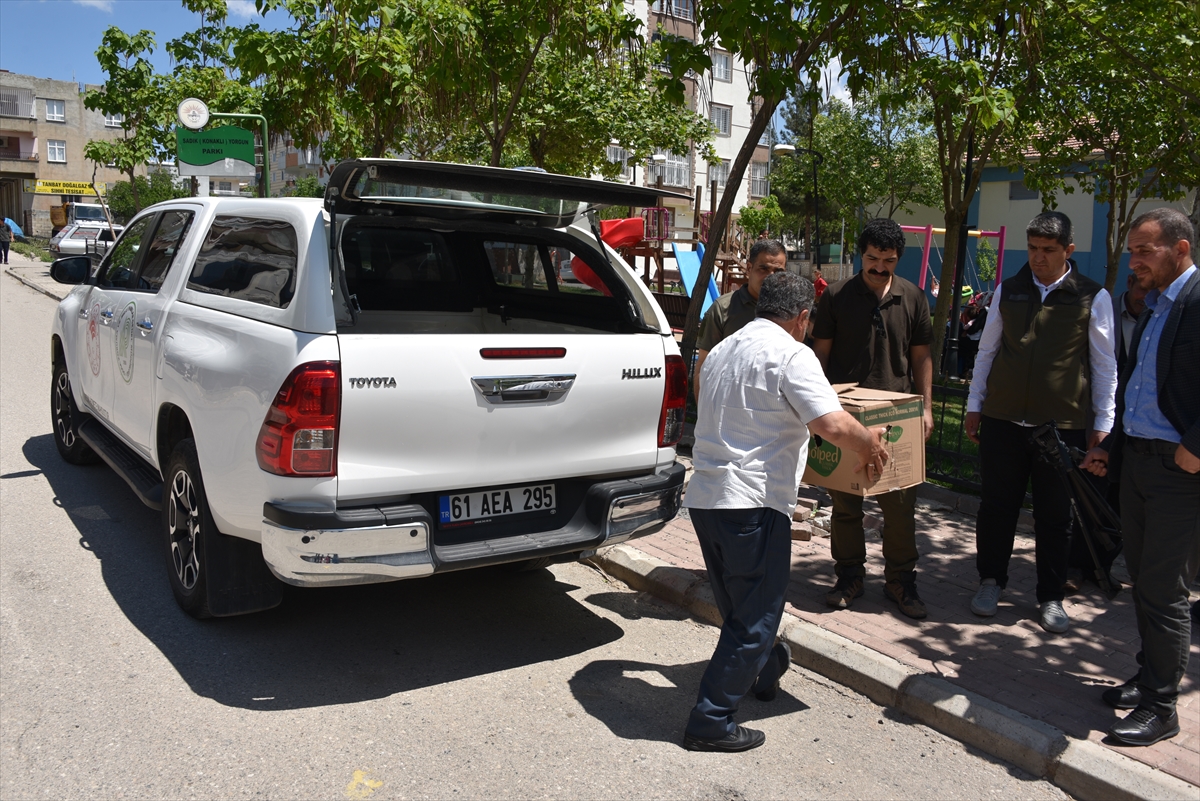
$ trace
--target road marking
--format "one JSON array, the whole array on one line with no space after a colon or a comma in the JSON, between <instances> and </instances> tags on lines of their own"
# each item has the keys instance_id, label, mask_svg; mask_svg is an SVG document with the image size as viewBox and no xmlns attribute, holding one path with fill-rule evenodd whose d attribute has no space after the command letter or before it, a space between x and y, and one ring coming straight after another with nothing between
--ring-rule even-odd
<instances>
[{"instance_id":1,"label":"road marking","mask_svg":"<svg viewBox=\"0 0 1200 801\"><path fill-rule=\"evenodd\" d=\"M369 778L365 771L354 770L352 781L347 785L345 791L345 796L350 799L364 799L368 798L378 789L383 785L382 781Z\"/></svg>"}]
</instances>

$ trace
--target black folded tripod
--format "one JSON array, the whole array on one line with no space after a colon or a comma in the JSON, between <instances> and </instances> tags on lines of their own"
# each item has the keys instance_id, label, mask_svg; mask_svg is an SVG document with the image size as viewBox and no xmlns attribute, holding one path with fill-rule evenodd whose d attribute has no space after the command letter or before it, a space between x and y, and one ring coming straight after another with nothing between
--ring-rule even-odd
<instances>
[{"instance_id":1,"label":"black folded tripod","mask_svg":"<svg viewBox=\"0 0 1200 801\"><path fill-rule=\"evenodd\" d=\"M1076 464L1085 454L1078 449L1068 447L1059 436L1056 424L1052 421L1035 429L1031 435L1031 442L1043 460L1057 470L1070 499L1073 517L1079 534L1083 537L1094 566L1093 578L1109 600L1120 592L1121 585L1110 576L1109 567L1120 552L1123 546L1119 518L1088 477Z\"/></svg>"}]
</instances>

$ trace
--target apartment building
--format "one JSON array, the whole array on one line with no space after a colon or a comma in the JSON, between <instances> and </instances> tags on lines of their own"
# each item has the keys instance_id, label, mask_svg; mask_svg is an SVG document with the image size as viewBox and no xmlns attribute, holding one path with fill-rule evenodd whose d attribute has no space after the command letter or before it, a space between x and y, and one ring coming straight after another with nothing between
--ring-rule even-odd
<instances>
[{"instance_id":1,"label":"apartment building","mask_svg":"<svg viewBox=\"0 0 1200 801\"><path fill-rule=\"evenodd\" d=\"M272 196L283 196L288 194L298 179L309 176L316 177L319 183L323 186L327 183L330 171L335 164L327 164L324 160L319 146L304 148L298 147L286 132L279 137L272 136L273 142L269 151L270 187Z\"/></svg>"},{"instance_id":2,"label":"apartment building","mask_svg":"<svg viewBox=\"0 0 1200 801\"><path fill-rule=\"evenodd\" d=\"M0 215L15 219L30 236L50 236L50 208L63 202L95 200L91 186L95 164L83 156L88 140L118 138L122 137L121 118L86 109L83 102L85 93L101 87L0 71ZM95 174L95 181L102 186L127 177L115 169L101 165Z\"/></svg>"},{"instance_id":3,"label":"apartment building","mask_svg":"<svg viewBox=\"0 0 1200 801\"><path fill-rule=\"evenodd\" d=\"M735 192L734 213L743 206L769 193L769 160L771 133L765 134L756 149L748 172L737 186L729 186L727 180L730 168L749 130L754 111L749 99L749 84L744 63L733 54L714 49L712 69L702 75L689 74L684 83L690 108L711 121L715 130L714 148L721 163L709 165L692 146L687 153L661 153L645 164L625 164L626 180L652 187L660 175L665 187L695 195L697 186L702 187L700 204L703 212L713 207L712 182L716 181L717 203L727 191ZM636 0L626 3L626 9L645 22L649 36L663 33L695 40L700 36L694 0ZM693 204L680 201L667 201L674 210L673 224L678 227L691 227L694 217ZM610 161L626 161L626 153L615 142L609 149Z\"/></svg>"}]
</instances>

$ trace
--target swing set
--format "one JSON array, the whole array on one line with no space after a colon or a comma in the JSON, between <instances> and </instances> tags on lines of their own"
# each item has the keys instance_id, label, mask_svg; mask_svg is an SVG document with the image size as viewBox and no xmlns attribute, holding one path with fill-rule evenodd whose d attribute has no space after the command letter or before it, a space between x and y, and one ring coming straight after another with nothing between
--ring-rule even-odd
<instances>
[{"instance_id":1,"label":"swing set","mask_svg":"<svg viewBox=\"0 0 1200 801\"><path fill-rule=\"evenodd\" d=\"M920 234L924 234L919 286L923 291L926 287L929 270L929 262L934 234L944 235L947 231L943 228L936 228L931 225L923 226L900 225L902 231ZM997 257L995 285L999 287L1003 274L1004 248L1006 236L1006 226L1000 226L998 231L984 231L972 230L968 231L968 236L994 238L998 240L996 245ZM941 252L939 248L939 264L941 261ZM966 269L963 274L966 280Z\"/></svg>"}]
</instances>

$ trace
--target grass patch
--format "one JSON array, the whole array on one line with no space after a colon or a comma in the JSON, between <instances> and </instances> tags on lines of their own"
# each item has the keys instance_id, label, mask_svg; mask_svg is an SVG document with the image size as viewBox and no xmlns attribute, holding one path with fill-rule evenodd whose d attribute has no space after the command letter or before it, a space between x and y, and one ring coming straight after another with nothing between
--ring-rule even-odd
<instances>
[{"instance_id":1,"label":"grass patch","mask_svg":"<svg viewBox=\"0 0 1200 801\"><path fill-rule=\"evenodd\" d=\"M39 260L48 263L54 261L54 256L48 252L30 244L13 241L10 246L11 250L27 257Z\"/></svg>"}]
</instances>

